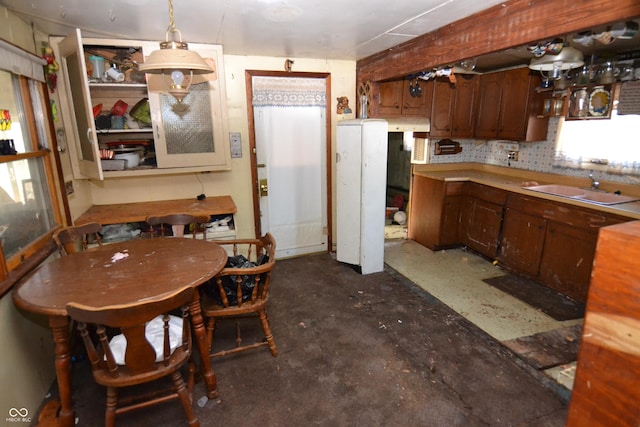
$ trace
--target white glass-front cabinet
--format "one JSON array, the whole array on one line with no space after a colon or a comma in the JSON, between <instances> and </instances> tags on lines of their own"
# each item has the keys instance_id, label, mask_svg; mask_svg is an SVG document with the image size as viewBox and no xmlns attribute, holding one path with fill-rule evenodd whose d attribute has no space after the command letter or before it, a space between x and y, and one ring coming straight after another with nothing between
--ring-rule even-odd
<instances>
[{"instance_id":1,"label":"white glass-front cabinet","mask_svg":"<svg viewBox=\"0 0 640 427\"><path fill-rule=\"evenodd\" d=\"M227 138L226 93L223 72L223 54L221 46L190 43L189 49L198 52L215 72L203 75L195 75L188 94L180 104L170 95L163 92L167 76L147 74L150 104L155 138L158 167L163 168L202 166L210 166L218 168L228 167L230 157ZM158 43L144 43L143 52L146 57L153 51L158 49Z\"/></svg>"},{"instance_id":2,"label":"white glass-front cabinet","mask_svg":"<svg viewBox=\"0 0 640 427\"><path fill-rule=\"evenodd\" d=\"M62 74L58 80L61 108L74 176L78 179L88 178L101 179L114 177L222 170L230 169L230 153L227 138L228 130L222 47L215 45L190 44L189 48L198 52L215 69L214 73L194 77L189 93L181 104L165 92L164 76L139 73L130 63L140 63L154 50L159 49L159 43L127 40L83 38L77 29L76 33L63 39L51 39L57 46ZM135 152L140 159L138 166L101 160L101 150L110 150L122 155L128 151ZM116 81L92 70L101 69L103 59L107 71L112 63L126 78L122 81ZM133 119L131 110L137 105L144 105L148 100L150 122ZM125 105L126 109L124 126L112 123L108 113Z\"/></svg>"}]
</instances>

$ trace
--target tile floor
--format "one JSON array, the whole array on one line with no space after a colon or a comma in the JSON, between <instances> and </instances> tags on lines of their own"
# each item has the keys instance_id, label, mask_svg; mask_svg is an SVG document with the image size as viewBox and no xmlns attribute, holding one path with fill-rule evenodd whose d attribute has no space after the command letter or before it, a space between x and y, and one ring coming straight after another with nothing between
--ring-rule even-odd
<instances>
[{"instance_id":1,"label":"tile floor","mask_svg":"<svg viewBox=\"0 0 640 427\"><path fill-rule=\"evenodd\" d=\"M523 302L486 284L481 280L506 274L504 270L485 259L463 248L434 252L406 238L406 227L392 225L385 228L385 263L463 316L497 340L503 341L582 323L583 319L564 321L557 321ZM548 375L568 389L572 388L575 369L575 363L552 368L546 371Z\"/></svg>"}]
</instances>

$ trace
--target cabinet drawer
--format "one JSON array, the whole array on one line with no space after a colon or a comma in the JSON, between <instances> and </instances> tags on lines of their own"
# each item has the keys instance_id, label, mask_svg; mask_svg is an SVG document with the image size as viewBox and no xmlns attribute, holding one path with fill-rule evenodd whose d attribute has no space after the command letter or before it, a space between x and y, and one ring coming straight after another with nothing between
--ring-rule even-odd
<instances>
[{"instance_id":1,"label":"cabinet drawer","mask_svg":"<svg viewBox=\"0 0 640 427\"><path fill-rule=\"evenodd\" d=\"M466 194L478 199L491 203L502 206L505 204L507 197L507 192L503 190L488 186L480 184L474 183L467 183L466 190Z\"/></svg>"},{"instance_id":2,"label":"cabinet drawer","mask_svg":"<svg viewBox=\"0 0 640 427\"><path fill-rule=\"evenodd\" d=\"M445 195L448 196L455 196L464 195L465 193L466 186L467 182L449 182L447 183L446 184Z\"/></svg>"},{"instance_id":3,"label":"cabinet drawer","mask_svg":"<svg viewBox=\"0 0 640 427\"><path fill-rule=\"evenodd\" d=\"M602 227L628 221L629 220L619 216L585 208L562 204L533 197L524 196L513 193L509 195L507 206L512 208L551 220L579 228L596 230Z\"/></svg>"}]
</instances>

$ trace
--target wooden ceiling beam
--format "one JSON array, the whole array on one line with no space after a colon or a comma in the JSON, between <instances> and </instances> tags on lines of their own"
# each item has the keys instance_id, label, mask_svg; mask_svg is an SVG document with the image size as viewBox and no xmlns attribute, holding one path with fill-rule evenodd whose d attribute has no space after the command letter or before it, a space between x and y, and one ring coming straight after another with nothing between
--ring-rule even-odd
<instances>
[{"instance_id":1,"label":"wooden ceiling beam","mask_svg":"<svg viewBox=\"0 0 640 427\"><path fill-rule=\"evenodd\" d=\"M511 0L453 23L427 34L415 38L390 49L357 61L357 83L380 81L399 78L435 67L452 64L461 60L508 49L538 41L582 31L605 24L640 17L640 1L636 0Z\"/></svg>"}]
</instances>

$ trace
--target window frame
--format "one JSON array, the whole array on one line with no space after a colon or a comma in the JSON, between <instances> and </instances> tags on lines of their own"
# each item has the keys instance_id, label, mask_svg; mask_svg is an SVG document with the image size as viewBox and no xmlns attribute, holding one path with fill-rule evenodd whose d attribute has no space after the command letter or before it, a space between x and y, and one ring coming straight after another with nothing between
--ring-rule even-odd
<instances>
[{"instance_id":1,"label":"window frame","mask_svg":"<svg viewBox=\"0 0 640 427\"><path fill-rule=\"evenodd\" d=\"M68 203L65 194L61 191L59 183L63 181L53 123L49 107L50 103L48 90L45 83L19 75L19 90L23 100L26 128L32 141L37 144L40 140L36 123L33 99L29 85L30 81L34 82L41 97L46 135L42 135L49 143L49 147L16 154L0 156L0 164L29 159L42 159L42 165L44 172L42 185L48 189L56 226L11 257L7 259L0 244L0 297L4 296L20 279L56 250L51 236L64 223L63 212L64 212L68 223L69 217Z\"/></svg>"}]
</instances>

